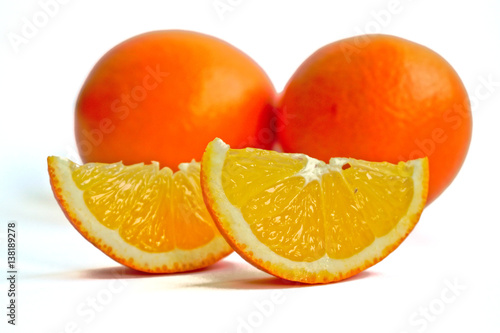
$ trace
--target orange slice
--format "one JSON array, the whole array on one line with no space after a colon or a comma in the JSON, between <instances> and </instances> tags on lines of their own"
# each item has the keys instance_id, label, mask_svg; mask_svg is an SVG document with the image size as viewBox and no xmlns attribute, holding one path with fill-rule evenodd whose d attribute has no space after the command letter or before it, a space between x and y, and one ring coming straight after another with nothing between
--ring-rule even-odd
<instances>
[{"instance_id":1,"label":"orange slice","mask_svg":"<svg viewBox=\"0 0 500 333\"><path fill-rule=\"evenodd\" d=\"M428 162L426 158L397 164L367 162L348 158L332 158L328 164L302 154L286 154L256 149L232 149L217 138L208 145L202 160L201 183L205 203L222 235L241 256L256 267L276 276L289 280L307 283L325 283L342 280L360 272L380 261L396 249L412 230L419 219L425 204L428 186Z\"/></svg>"},{"instance_id":2,"label":"orange slice","mask_svg":"<svg viewBox=\"0 0 500 333\"><path fill-rule=\"evenodd\" d=\"M139 164L125 166L121 163L108 164L94 163L78 165L64 158L51 156L47 158L50 180L55 197L70 222L87 240L117 262L140 271L157 273L186 271L205 267L217 261L233 251L217 230L203 202L199 180L200 166L198 162L184 163L179 166L179 171L174 173L168 168L160 169L158 163L154 162L149 165Z\"/></svg>"}]
</instances>

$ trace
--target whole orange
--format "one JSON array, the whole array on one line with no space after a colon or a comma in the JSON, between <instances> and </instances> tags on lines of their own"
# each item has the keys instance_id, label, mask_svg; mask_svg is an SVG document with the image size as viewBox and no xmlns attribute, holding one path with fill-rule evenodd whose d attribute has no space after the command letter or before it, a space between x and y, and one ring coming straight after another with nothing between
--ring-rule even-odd
<instances>
[{"instance_id":1,"label":"whole orange","mask_svg":"<svg viewBox=\"0 0 500 333\"><path fill-rule=\"evenodd\" d=\"M280 97L277 136L285 152L300 152L327 161L332 157L350 157L373 161L387 161L392 163L425 156L429 156L430 178L428 204L440 195L456 176L466 156L471 138L472 122L469 99L463 84L456 72L448 62L429 48L401 38L385 35L368 35L344 39L322 47L303 62L290 79Z\"/></svg>"},{"instance_id":2,"label":"whole orange","mask_svg":"<svg viewBox=\"0 0 500 333\"><path fill-rule=\"evenodd\" d=\"M208 142L218 137L237 147L251 146L265 148L271 148L274 139L270 124L275 96L275 89L265 72L248 56L233 46L217 38L190 31L166 30L146 33L129 39L114 47L101 58L89 74L78 96L75 115L75 129L77 145L83 162L104 162L109 163L122 161L126 164L155 161L176 170L179 163L195 159L199 161Z\"/></svg>"}]
</instances>

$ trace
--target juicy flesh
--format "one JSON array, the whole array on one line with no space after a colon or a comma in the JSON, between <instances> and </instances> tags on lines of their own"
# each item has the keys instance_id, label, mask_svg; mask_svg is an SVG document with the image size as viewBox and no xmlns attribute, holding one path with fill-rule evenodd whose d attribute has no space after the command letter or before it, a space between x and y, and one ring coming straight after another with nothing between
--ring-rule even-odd
<instances>
[{"instance_id":1,"label":"juicy flesh","mask_svg":"<svg viewBox=\"0 0 500 333\"><path fill-rule=\"evenodd\" d=\"M82 166L72 164L72 177L78 188L83 191L83 198L89 210L101 224L118 232L121 238L130 244L144 251L156 253L170 251L176 248L186 250L192 249L205 245L213 239L217 232L209 214L203 202L199 180L200 168L199 164L192 162L174 174L168 167L160 170L157 164L125 166L120 163L110 164L89 163Z\"/></svg>"},{"instance_id":2,"label":"juicy flesh","mask_svg":"<svg viewBox=\"0 0 500 333\"><path fill-rule=\"evenodd\" d=\"M244 218L257 238L277 254L290 260L312 262L326 255L335 259L347 258L361 251L368 246L377 238L385 235L406 215L413 196L412 168L403 163L396 165L351 160L347 163L340 159L334 160L328 164L315 160L309 160L303 155L280 154L268 151L259 151L256 158L252 149L228 151L223 169L222 184L225 192L231 204L240 209ZM245 157L252 153L252 160Z\"/></svg>"}]
</instances>

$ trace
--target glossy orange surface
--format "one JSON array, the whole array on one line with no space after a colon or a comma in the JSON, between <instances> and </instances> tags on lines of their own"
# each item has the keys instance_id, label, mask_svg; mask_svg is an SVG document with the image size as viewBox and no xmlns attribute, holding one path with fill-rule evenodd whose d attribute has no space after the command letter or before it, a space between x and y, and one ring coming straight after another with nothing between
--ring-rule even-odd
<instances>
[{"instance_id":1,"label":"glossy orange surface","mask_svg":"<svg viewBox=\"0 0 500 333\"><path fill-rule=\"evenodd\" d=\"M281 94L278 138L285 152L299 152L327 161L332 157L349 157L372 161L387 161L393 163L428 156L430 168L429 204L439 196L457 175L466 156L471 138L472 124L471 110L467 93L457 73L447 61L429 48L401 38L385 35L367 35L349 38L326 45L310 56L296 71Z\"/></svg>"},{"instance_id":2,"label":"glossy orange surface","mask_svg":"<svg viewBox=\"0 0 500 333\"><path fill-rule=\"evenodd\" d=\"M103 162L110 163L122 161L126 164L141 162L159 161L162 167L167 166L176 171L179 163L200 160L207 143L219 136L236 147L252 146L270 149L274 139L270 124L275 94L273 85L262 69L248 56L233 46L219 39L195 32L175 30L148 32L120 43L104 55L95 66L84 83L78 98L75 115L75 131L79 152L84 162Z\"/></svg>"}]
</instances>

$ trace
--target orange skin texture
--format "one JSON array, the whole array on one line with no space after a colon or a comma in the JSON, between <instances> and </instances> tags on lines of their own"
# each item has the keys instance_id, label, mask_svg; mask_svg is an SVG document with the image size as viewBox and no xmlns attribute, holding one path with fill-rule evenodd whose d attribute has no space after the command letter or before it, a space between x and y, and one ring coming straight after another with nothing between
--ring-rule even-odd
<instances>
[{"instance_id":1,"label":"orange skin texture","mask_svg":"<svg viewBox=\"0 0 500 333\"><path fill-rule=\"evenodd\" d=\"M385 35L368 35L344 39L324 46L305 60L290 79L280 97L278 104L278 139L285 152L299 152L327 161L332 157L349 157L373 161L387 161L393 163L428 156L430 172L428 204L437 198L455 178L465 159L472 135L472 120L470 104L466 90L458 75L448 62L429 48L401 38Z\"/></svg>"},{"instance_id":2,"label":"orange skin texture","mask_svg":"<svg viewBox=\"0 0 500 333\"><path fill-rule=\"evenodd\" d=\"M179 163L200 159L208 142L219 136L232 145L242 148L248 146L270 149L275 139L270 127L276 92L265 72L250 57L231 45L214 37L194 32L178 30L164 30L151 32L134 37L119 44L104 55L91 71L78 96L75 115L75 132L78 149L83 162L97 162L112 163L121 161L125 164L158 161L162 167L167 166L176 171Z\"/></svg>"}]
</instances>

